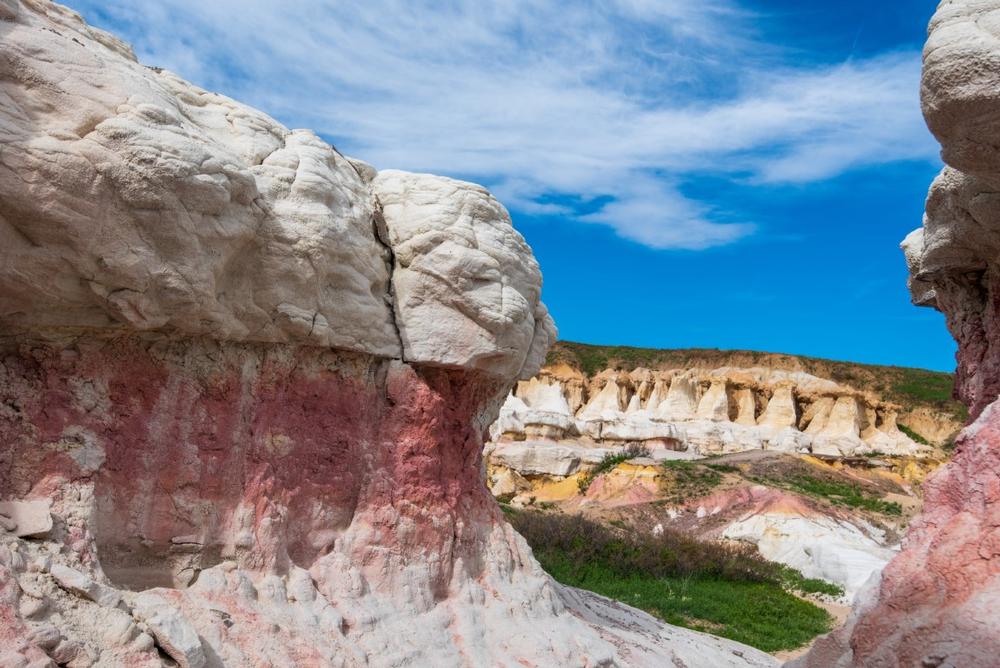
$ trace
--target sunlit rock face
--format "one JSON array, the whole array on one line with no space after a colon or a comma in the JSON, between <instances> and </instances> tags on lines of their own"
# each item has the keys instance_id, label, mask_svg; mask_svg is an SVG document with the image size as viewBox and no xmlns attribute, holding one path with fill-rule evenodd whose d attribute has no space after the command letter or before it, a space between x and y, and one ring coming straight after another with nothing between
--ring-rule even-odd
<instances>
[{"instance_id":1,"label":"sunlit rock face","mask_svg":"<svg viewBox=\"0 0 1000 668\"><path fill-rule=\"evenodd\" d=\"M514 380L535 374L556 333L541 301L539 268L502 206L479 186L432 176L380 171L345 157L309 131L291 131L259 112L135 61L129 46L84 24L73 12L43 0L0 0L0 533L0 666L58 665L202 666L554 666L668 665L773 666L770 657L738 644L660 624L642 612L558 586L537 566L523 540L510 529L481 481L483 437Z\"/></svg>"},{"instance_id":2,"label":"sunlit rock face","mask_svg":"<svg viewBox=\"0 0 1000 668\"><path fill-rule=\"evenodd\" d=\"M923 108L929 126L942 145L946 167L930 189L923 228L909 235L903 245L911 274L910 285L915 303L939 308L959 346L956 394L968 405L975 420L959 437L955 458L926 481L924 513L913 525L901 553L890 563L846 628L820 642L799 666L993 666L1000 654L1000 539L1000 408L996 405L1000 384L1000 323L998 319L1000 255L1000 143L1000 3L993 0L953 0L939 5L924 53Z\"/></svg>"},{"instance_id":3,"label":"sunlit rock face","mask_svg":"<svg viewBox=\"0 0 1000 668\"><path fill-rule=\"evenodd\" d=\"M810 374L763 367L671 370L663 371L639 368L629 373L605 370L591 378L562 364L544 368L535 378L517 383L501 408L499 420L491 427L492 453L497 458L509 449L519 452L533 446L543 450L551 441L574 450L615 447L630 442L641 442L653 451L668 450L694 457L761 449L835 456L849 456L869 454L919 455L927 451L898 429L896 420L899 407L859 390Z\"/></svg>"}]
</instances>

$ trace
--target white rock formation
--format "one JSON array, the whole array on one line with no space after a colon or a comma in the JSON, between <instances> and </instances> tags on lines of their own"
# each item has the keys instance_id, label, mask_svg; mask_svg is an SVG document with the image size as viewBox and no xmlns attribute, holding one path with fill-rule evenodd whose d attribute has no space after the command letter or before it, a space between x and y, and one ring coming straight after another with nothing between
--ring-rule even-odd
<instances>
[{"instance_id":1,"label":"white rock formation","mask_svg":"<svg viewBox=\"0 0 1000 668\"><path fill-rule=\"evenodd\" d=\"M542 442L525 441L506 444L502 448L497 448L489 452L492 462L524 475L568 476L597 464L611 450L600 448L585 448Z\"/></svg>"},{"instance_id":2,"label":"white rock formation","mask_svg":"<svg viewBox=\"0 0 1000 668\"><path fill-rule=\"evenodd\" d=\"M135 597L133 610L136 618L145 623L161 648L182 668L203 668L208 664L203 646L196 630L191 624L170 602L155 594L145 593Z\"/></svg>"},{"instance_id":3,"label":"white rock formation","mask_svg":"<svg viewBox=\"0 0 1000 668\"><path fill-rule=\"evenodd\" d=\"M415 363L428 362L465 368L479 368L498 375L529 377L537 369L555 338L555 328L540 298L541 272L522 236L513 229L508 211L481 186L436 176L384 170L373 179L372 188L383 208L387 241L393 250L394 266L392 283L404 359Z\"/></svg>"},{"instance_id":4,"label":"white rock formation","mask_svg":"<svg viewBox=\"0 0 1000 668\"><path fill-rule=\"evenodd\" d=\"M114 589L98 582L82 572L57 563L51 566L50 573L59 586L68 591L107 608L118 608L122 602L122 596Z\"/></svg>"},{"instance_id":5,"label":"white rock formation","mask_svg":"<svg viewBox=\"0 0 1000 668\"><path fill-rule=\"evenodd\" d=\"M795 399L793 393L793 387L789 384L783 384L774 390L758 423L763 426L780 429L797 426L797 415Z\"/></svg>"},{"instance_id":6,"label":"white rock formation","mask_svg":"<svg viewBox=\"0 0 1000 668\"><path fill-rule=\"evenodd\" d=\"M137 63L128 45L81 22L71 12L43 2L19 5L5 35L4 100L0 113L0 137L5 157L0 166L0 260L0 318L11 327L65 326L147 330L163 329L233 341L296 342L479 370L503 377L534 374L554 338L555 329L540 299L541 275L523 238L512 228L507 211L480 186L442 178L385 171L368 184L374 169L344 157L309 130L289 130L257 110ZM379 199L384 207L386 229L373 233ZM65 30L86 46L66 48Z\"/></svg>"},{"instance_id":7,"label":"white rock formation","mask_svg":"<svg viewBox=\"0 0 1000 668\"><path fill-rule=\"evenodd\" d=\"M48 533L54 527L50 512L51 504L46 498L27 501L0 501L0 528L12 533L19 537L27 537L42 536Z\"/></svg>"},{"instance_id":8,"label":"white rock formation","mask_svg":"<svg viewBox=\"0 0 1000 668\"><path fill-rule=\"evenodd\" d=\"M850 521L819 515L807 516L776 511L750 515L731 524L724 530L722 537L754 544L766 559L788 565L810 578L817 578L840 585L844 588L847 601L851 602L872 574L880 571L898 551L884 546L885 540L880 531L857 520Z\"/></svg>"},{"instance_id":9,"label":"white rock formation","mask_svg":"<svg viewBox=\"0 0 1000 668\"><path fill-rule=\"evenodd\" d=\"M657 406L649 408L654 418L663 421L682 421L691 419L694 415L697 406L695 385L687 375L681 375L673 378L670 383L666 398Z\"/></svg>"},{"instance_id":10,"label":"white rock formation","mask_svg":"<svg viewBox=\"0 0 1000 668\"><path fill-rule=\"evenodd\" d=\"M703 420L720 421L730 421L730 399L726 382L722 380L714 380L704 394L698 404L696 417Z\"/></svg>"},{"instance_id":11,"label":"white rock formation","mask_svg":"<svg viewBox=\"0 0 1000 668\"><path fill-rule=\"evenodd\" d=\"M762 449L836 456L850 456L871 453L915 456L926 450L900 431L896 424L897 409L845 386L803 373L760 368L673 372L658 372L640 368L629 374L598 375L591 383L597 389L574 414L570 395L578 391L577 382L559 378L547 369L530 381L519 383L508 397L491 432L497 456L511 443L529 438L536 444L546 440L577 447L617 447L629 442L644 442L648 447L685 450L701 456Z\"/></svg>"}]
</instances>

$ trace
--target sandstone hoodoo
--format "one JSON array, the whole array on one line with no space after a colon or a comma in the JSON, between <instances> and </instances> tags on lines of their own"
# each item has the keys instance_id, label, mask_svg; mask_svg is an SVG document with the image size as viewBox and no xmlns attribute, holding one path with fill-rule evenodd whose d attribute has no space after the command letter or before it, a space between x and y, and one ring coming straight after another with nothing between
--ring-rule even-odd
<instances>
[{"instance_id":1,"label":"sandstone hoodoo","mask_svg":"<svg viewBox=\"0 0 1000 668\"><path fill-rule=\"evenodd\" d=\"M930 189L923 226L902 243L910 270L910 286L914 303L940 309L959 345L957 394L969 406L974 422L958 436L955 459L932 476L926 485L925 510L906 537L902 552L885 568L880 581L874 581L846 627L820 642L798 666L996 666L1000 651L1000 545L1000 407L996 404L1000 383L1000 324L997 320L1000 223L996 200L1000 166L997 138L1000 134L1000 47L1000 3L993 1L954 0L941 3L932 22L924 54L922 101L927 123L941 145L946 166Z\"/></svg>"},{"instance_id":2,"label":"sandstone hoodoo","mask_svg":"<svg viewBox=\"0 0 1000 668\"><path fill-rule=\"evenodd\" d=\"M695 458L751 450L806 453L829 457L878 455L928 456L935 446L948 445L960 429L965 415L956 402L923 400L905 393L908 386L926 377L938 388L943 382L945 397L950 393L951 378L946 374L814 360L794 356L746 352L627 349L559 343L550 356L550 361L535 377L518 383L506 400L490 433L499 453L510 443L516 451L553 444L579 448L610 447L639 442L654 451L669 450ZM605 368L584 370L585 357L605 358ZM643 362L615 358L615 350L642 356Z\"/></svg>"},{"instance_id":3,"label":"sandstone hoodoo","mask_svg":"<svg viewBox=\"0 0 1000 668\"><path fill-rule=\"evenodd\" d=\"M0 5L0 344L0 665L201 666L610 665L771 666L772 658L749 647L660 623L644 613L552 582L504 519L481 479L483 437L514 381L536 373L556 333L540 297L539 267L502 206L481 187L440 177L377 170L342 155L309 131L286 129L266 115L136 61L128 46L46 0L1 0Z\"/></svg>"}]
</instances>

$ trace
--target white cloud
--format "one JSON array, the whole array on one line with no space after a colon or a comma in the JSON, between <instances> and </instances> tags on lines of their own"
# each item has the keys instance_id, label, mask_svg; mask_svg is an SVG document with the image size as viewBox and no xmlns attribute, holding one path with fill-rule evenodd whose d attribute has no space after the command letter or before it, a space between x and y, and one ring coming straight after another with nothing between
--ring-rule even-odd
<instances>
[{"instance_id":1,"label":"white cloud","mask_svg":"<svg viewBox=\"0 0 1000 668\"><path fill-rule=\"evenodd\" d=\"M935 159L936 148L924 128L917 103L919 53L900 53L828 67L789 67L779 51L756 37L756 19L729 0L584 0L574 3L520 0L486 3L473 0L385 0L275 3L264 0L162 0L155 2L77 0L70 3L135 42L142 61L169 68L199 83L264 108L289 125L312 128L335 139L339 148L380 166L437 172L486 182L515 212L556 214L611 226L623 236L656 248L704 248L731 242L754 231L751 222L723 223L733 216L712 203L694 202L681 195L680 184L703 173L768 184L822 180L852 168L907 159ZM604 202L596 212L580 213L566 201Z\"/></svg>"}]
</instances>

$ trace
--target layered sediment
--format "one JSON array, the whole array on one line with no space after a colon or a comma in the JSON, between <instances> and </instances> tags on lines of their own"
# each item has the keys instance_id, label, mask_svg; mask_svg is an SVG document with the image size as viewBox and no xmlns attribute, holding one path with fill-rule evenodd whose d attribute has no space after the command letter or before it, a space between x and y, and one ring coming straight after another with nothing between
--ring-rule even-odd
<instances>
[{"instance_id":1,"label":"layered sediment","mask_svg":"<svg viewBox=\"0 0 1000 668\"><path fill-rule=\"evenodd\" d=\"M628 443L641 443L654 450L665 449L698 457L752 450L807 453L837 457L876 454L915 456L927 454L932 450L901 431L896 423L901 407L870 392L803 372L762 367L698 369L652 369L640 367L629 372L607 369L591 376L561 363L545 367L532 379L520 381L508 396L490 433L498 453L510 446L521 451L553 444L574 448L613 447Z\"/></svg>"}]
</instances>

